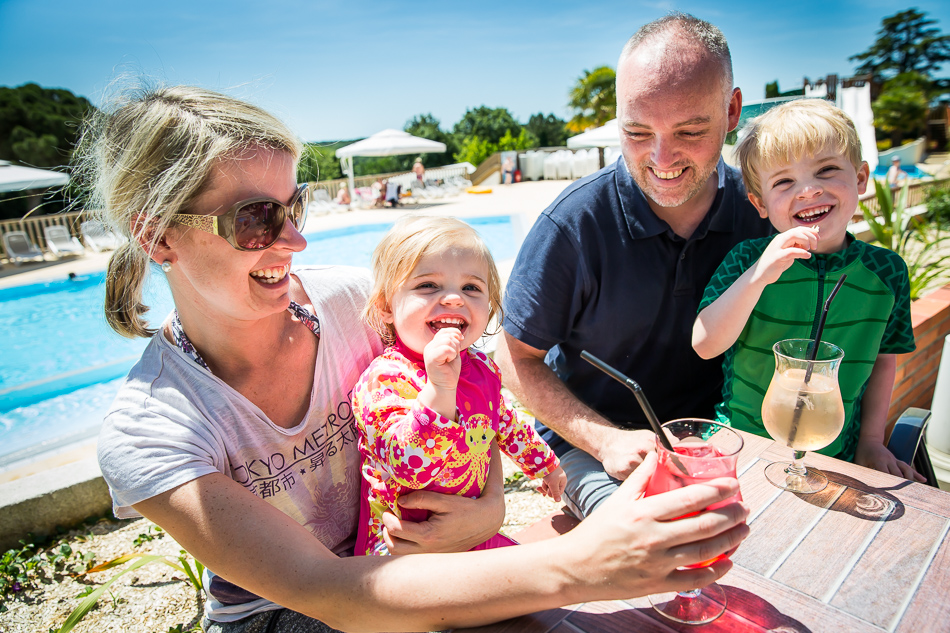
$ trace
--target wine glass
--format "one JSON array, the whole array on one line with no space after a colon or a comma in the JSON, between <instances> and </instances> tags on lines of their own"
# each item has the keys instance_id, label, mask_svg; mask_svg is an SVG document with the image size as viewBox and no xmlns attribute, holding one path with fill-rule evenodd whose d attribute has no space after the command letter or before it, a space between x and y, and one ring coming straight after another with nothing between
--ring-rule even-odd
<instances>
[{"instance_id":1,"label":"wine glass","mask_svg":"<svg viewBox=\"0 0 950 633\"><path fill-rule=\"evenodd\" d=\"M743 445L743 439L736 431L713 421L700 419L680 419L665 423L662 427L673 448L673 452L663 447L660 439L655 440L658 459L657 467L646 488L645 497L721 477L735 477L738 454ZM710 584L705 588L651 595L649 599L655 610L671 620L688 624L703 624L713 621L726 610L726 594L718 584ZM733 554L734 549L713 558L687 567L692 568L706 567ZM734 496L705 509L712 510L741 499L741 492Z\"/></svg>"},{"instance_id":2,"label":"wine glass","mask_svg":"<svg viewBox=\"0 0 950 633\"><path fill-rule=\"evenodd\" d=\"M821 340L816 347L813 339L789 339L774 343L775 371L762 405L762 420L767 431L777 442L784 442L795 451L793 462L775 462L766 467L765 474L770 482L780 488L794 492L808 494L819 492L827 486L827 479L821 472L803 465L804 453L825 447L835 440L842 430L844 421L844 409L837 376L844 353L839 347Z\"/></svg>"}]
</instances>

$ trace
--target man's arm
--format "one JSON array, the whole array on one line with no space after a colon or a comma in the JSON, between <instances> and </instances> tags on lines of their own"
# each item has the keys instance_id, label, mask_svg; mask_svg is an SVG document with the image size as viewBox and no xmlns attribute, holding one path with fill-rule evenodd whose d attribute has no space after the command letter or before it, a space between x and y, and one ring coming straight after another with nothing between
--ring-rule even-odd
<instances>
[{"instance_id":1,"label":"man's arm","mask_svg":"<svg viewBox=\"0 0 950 633\"><path fill-rule=\"evenodd\" d=\"M654 447L654 437L652 432L624 430L615 427L605 418L579 400L544 362L545 351L529 346L505 332L498 340L494 358L501 371L505 386L543 423L576 447L590 454L602 463L606 472L617 479L625 479Z\"/></svg>"}]
</instances>

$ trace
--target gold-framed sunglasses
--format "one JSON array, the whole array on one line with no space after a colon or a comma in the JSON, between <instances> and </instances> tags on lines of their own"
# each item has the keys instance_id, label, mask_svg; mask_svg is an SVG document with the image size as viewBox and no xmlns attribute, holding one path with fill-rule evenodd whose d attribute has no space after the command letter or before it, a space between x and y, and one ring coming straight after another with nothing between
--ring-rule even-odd
<instances>
[{"instance_id":1,"label":"gold-framed sunglasses","mask_svg":"<svg viewBox=\"0 0 950 633\"><path fill-rule=\"evenodd\" d=\"M278 240L288 217L298 231L302 231L306 220L308 203L310 198L308 183L299 186L290 202L286 205L275 199L267 197L254 198L238 202L222 215L210 215L179 213L172 217L173 222L222 237L235 249L243 251L263 250L270 247Z\"/></svg>"}]
</instances>

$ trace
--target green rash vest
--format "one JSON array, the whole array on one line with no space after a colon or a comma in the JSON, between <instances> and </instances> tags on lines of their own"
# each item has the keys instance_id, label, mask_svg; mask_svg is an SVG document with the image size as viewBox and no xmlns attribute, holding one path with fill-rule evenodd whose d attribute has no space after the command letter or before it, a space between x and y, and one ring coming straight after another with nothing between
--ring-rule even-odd
<instances>
[{"instance_id":1,"label":"green rash vest","mask_svg":"<svg viewBox=\"0 0 950 633\"><path fill-rule=\"evenodd\" d=\"M839 370L839 381L845 412L844 429L836 440L817 452L853 461L861 419L861 401L878 354L908 353L916 349L910 313L909 284L906 263L891 251L856 240L849 233L847 246L837 253L814 254L808 259L797 259L779 279L766 287L735 344L725 352L723 364L723 400L716 408L717 421L768 438L761 417L762 403L775 369L772 347L779 340L795 338L814 338L825 300L843 273L847 278L829 309L821 339L842 348L845 354ZM728 254L707 286L699 306L699 312L712 303L760 258L774 236L744 241Z\"/></svg>"}]
</instances>

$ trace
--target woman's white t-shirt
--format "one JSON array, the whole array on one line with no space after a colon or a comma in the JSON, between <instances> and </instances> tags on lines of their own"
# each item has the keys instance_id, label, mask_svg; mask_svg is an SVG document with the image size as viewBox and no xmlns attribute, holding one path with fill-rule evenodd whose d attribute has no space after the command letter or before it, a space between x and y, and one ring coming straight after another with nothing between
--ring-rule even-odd
<instances>
[{"instance_id":1,"label":"woman's white t-shirt","mask_svg":"<svg viewBox=\"0 0 950 633\"><path fill-rule=\"evenodd\" d=\"M301 282L320 324L320 339L309 409L301 423L287 430L272 423L258 407L196 363L160 333L153 336L140 361L132 368L103 424L98 443L99 465L112 494L116 517L125 518L140 516L131 506L209 473L223 473L307 528L329 549L341 557L352 554L359 511L360 459L350 403L351 390L366 367L383 349L378 335L360 319L370 288L367 270L338 266L295 268L293 272ZM204 582L209 594L205 612L211 620L230 621L277 606L224 581L210 572Z\"/></svg>"}]
</instances>

